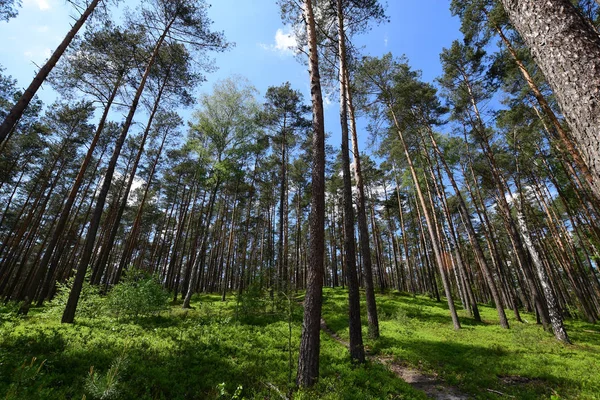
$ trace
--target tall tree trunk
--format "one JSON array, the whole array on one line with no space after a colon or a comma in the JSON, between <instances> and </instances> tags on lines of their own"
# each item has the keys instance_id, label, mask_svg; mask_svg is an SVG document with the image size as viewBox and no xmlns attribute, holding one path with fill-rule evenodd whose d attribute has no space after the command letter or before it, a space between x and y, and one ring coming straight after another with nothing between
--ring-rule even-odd
<instances>
[{"instance_id":1,"label":"tall tree trunk","mask_svg":"<svg viewBox=\"0 0 600 400\"><path fill-rule=\"evenodd\" d=\"M360 249L363 263L363 269L365 292L367 308L368 329L369 337L376 339L380 336L377 310L374 290L370 243L368 226L366 214L365 193L358 142L355 112L349 78L350 77L347 65L345 45L345 34L341 34L338 39L340 46L340 53L343 45L344 60L342 65L340 60L340 74L344 73L345 81L345 90L350 120L350 130L352 142L352 150L354 158L354 175L357 192L357 198L356 203L360 245Z\"/></svg>"},{"instance_id":2,"label":"tall tree trunk","mask_svg":"<svg viewBox=\"0 0 600 400\"><path fill-rule=\"evenodd\" d=\"M515 163L517 167L517 175L515 179L518 192L519 198L515 200L517 212L517 222L522 239L529 252L546 300L551 325L557 340L566 343L570 343L567 333L564 327L562 318L555 292L551 286L549 278L545 269L540 255L533 242L525 216L525 196L520 179L520 172L518 154L518 144L515 159Z\"/></svg>"},{"instance_id":3,"label":"tall tree trunk","mask_svg":"<svg viewBox=\"0 0 600 400\"><path fill-rule=\"evenodd\" d=\"M504 177L500 172L497 166L495 156L486 133L486 127L478 107L469 76L464 70L460 71L469 94L471 106L474 117L470 119L474 133L478 136L480 146L488 162L496 188L496 198L503 221L517 255L517 259L527 278L528 284L537 309L545 328L548 328L549 320L547 310L547 304L542 301L542 295L536 288L535 280L525 253L525 250L517 226L510 212L510 207L506 198L506 193L511 191ZM471 159L471 171L474 177Z\"/></svg>"},{"instance_id":4,"label":"tall tree trunk","mask_svg":"<svg viewBox=\"0 0 600 400\"><path fill-rule=\"evenodd\" d=\"M481 322L481 318L475 296L468 278L468 272L461 253L459 249L460 245L458 234L457 235L448 205L445 191L438 183L433 171L432 172L432 178L445 215L450 235L451 245L450 247L454 249L454 253L456 257L456 261L459 271L460 279L464 284L465 297L469 304L468 310L471 312L475 321ZM508 328L508 326L502 305L499 301L499 296L492 277L492 281L496 294L492 293L496 305L503 313L498 312L500 319L500 323L503 328ZM460 192L457 187L453 186L457 197L460 197L459 202L464 201ZM438 162L437 169L439 177L439 181L442 182L442 176ZM449 180L454 181L453 173L448 169L450 173ZM484 257L482 252L479 256L476 253L476 258L479 262L478 256ZM471 222L467 212L465 212L470 223ZM474 238L476 243L479 244L475 236ZM446 161L442 159L442 164ZM433 164L429 166L433 169ZM504 316L504 323L502 318Z\"/></svg>"},{"instance_id":5,"label":"tall tree trunk","mask_svg":"<svg viewBox=\"0 0 600 400\"><path fill-rule=\"evenodd\" d=\"M233 201L233 207L229 232L229 236L227 242L227 253L224 271L224 281L222 287L222 301L226 301L226 294L228 289L234 289L229 284L229 276L233 274L230 267L231 255L232 257L235 229L235 223L237 212L238 207L239 184L239 180L236 184L234 200Z\"/></svg>"},{"instance_id":6,"label":"tall tree trunk","mask_svg":"<svg viewBox=\"0 0 600 400\"><path fill-rule=\"evenodd\" d=\"M72 323L74 319L76 309L88 266L91 258L96 237L108 191L112 182L113 175L120 152L130 128L141 97L143 92L152 67L153 66L163 42L174 20L172 20L167 26L158 40L138 86L120 135L116 142L114 151L105 174L103 183L87 234L83 253L80 261L78 265L76 274L70 294L62 318L62 323Z\"/></svg>"},{"instance_id":7,"label":"tall tree trunk","mask_svg":"<svg viewBox=\"0 0 600 400\"><path fill-rule=\"evenodd\" d=\"M391 112L406 159L408 164L418 197L422 209L424 214L431 243L440 273L450 313L455 331L461 328L453 301L448 278L445 270L439 245L436 236L435 231L421 188L412 160L408 151L408 148L403 136L402 130L391 105L388 105L388 110Z\"/></svg>"},{"instance_id":8,"label":"tall tree trunk","mask_svg":"<svg viewBox=\"0 0 600 400\"><path fill-rule=\"evenodd\" d=\"M129 261L136 246L143 213L144 209L157 166L161 156L168 133L168 130L163 136L155 159L154 160L150 169L148 180L145 187L141 202L138 209L133 225L129 234L129 238L126 242L120 262L119 269L122 270Z\"/></svg>"},{"instance_id":9,"label":"tall tree trunk","mask_svg":"<svg viewBox=\"0 0 600 400\"><path fill-rule=\"evenodd\" d=\"M548 304L548 309L552 326L556 339L565 343L570 343L567 333L564 327L562 318L555 295L550 285L550 283L539 254L535 248L527 226L521 205L517 212L517 220L519 225L519 229L525 244L528 248L545 296Z\"/></svg>"},{"instance_id":10,"label":"tall tree trunk","mask_svg":"<svg viewBox=\"0 0 600 400\"><path fill-rule=\"evenodd\" d=\"M256 182L258 159L259 155L255 153L255 158L252 177L249 190L249 195L247 201L246 208L244 234L243 233L242 241L243 245L241 246L242 252L240 266L240 283L238 287L238 294L241 295L246 285L246 266L248 242L249 229L250 225L251 212L253 204L253 200L256 190L255 186Z\"/></svg>"},{"instance_id":11,"label":"tall tree trunk","mask_svg":"<svg viewBox=\"0 0 600 400\"><path fill-rule=\"evenodd\" d=\"M309 52L309 66L313 119L313 130L312 147L313 151L312 170L312 190L310 220L310 240L306 295L304 302L304 314L298 364L297 385L304 387L310 387L317 381L319 373L320 327L322 300L324 237L325 199L325 137L323 103L321 88L316 31L312 0L304 0L304 16L306 24Z\"/></svg>"},{"instance_id":12,"label":"tall tree trunk","mask_svg":"<svg viewBox=\"0 0 600 400\"><path fill-rule=\"evenodd\" d=\"M358 283L356 264L356 251L354 229L354 213L352 201L352 188L350 166L348 116L348 104L346 96L347 75L345 74L346 58L344 40L344 30L342 0L337 0L338 42L340 70L339 76L340 84L340 101L341 147L343 182L344 233L345 231L344 250L346 255L345 260L345 266L348 278L349 316L350 356L352 360L361 363L365 361L360 314L360 295Z\"/></svg>"},{"instance_id":13,"label":"tall tree trunk","mask_svg":"<svg viewBox=\"0 0 600 400\"><path fill-rule=\"evenodd\" d=\"M287 162L286 155L287 139L286 130L287 132L286 120L284 120L281 136L282 141L281 146L281 174L279 210L279 225L278 252L277 256L278 260L278 278L277 285L279 289L287 294L289 285L288 286L289 277L287 271L287 252L285 252L285 235L287 235L285 227L284 218L287 206L286 196L287 184Z\"/></svg>"},{"instance_id":14,"label":"tall tree trunk","mask_svg":"<svg viewBox=\"0 0 600 400\"><path fill-rule=\"evenodd\" d=\"M197 260L196 265L192 266L192 273L182 307L185 308L190 308L190 304L192 295L195 291L195 287L197 282L197 278L200 271L204 271L205 266L207 245L210 232L210 224L211 222L218 189L221 183L219 178L217 178L209 199L206 218L203 223L202 234L202 240L199 253L196 258Z\"/></svg>"},{"instance_id":15,"label":"tall tree trunk","mask_svg":"<svg viewBox=\"0 0 600 400\"><path fill-rule=\"evenodd\" d=\"M495 283L492 272L488 265L474 228L464 199L454 178L454 174L447 163L444 156L439 147L431 129L428 129L429 137L433 147L438 157L455 192L461 214L466 227L470 243L475 251L476 260L483 273L493 298L499 318L500 324L503 328L509 329L509 324L503 306L496 283Z\"/></svg>"},{"instance_id":16,"label":"tall tree trunk","mask_svg":"<svg viewBox=\"0 0 600 400\"><path fill-rule=\"evenodd\" d=\"M100 0L92 0L92 1L73 26L45 64L38 72L31 83L11 110L3 122L0 126L0 143L8 140L19 120L37 91L45 81L47 77L68 47L75 36L97 6Z\"/></svg>"},{"instance_id":17,"label":"tall tree trunk","mask_svg":"<svg viewBox=\"0 0 600 400\"><path fill-rule=\"evenodd\" d=\"M59 219L49 242L46 246L44 254L39 265L37 273L29 284L27 294L30 302L33 300L33 295L37 287L45 274L47 280L51 278L54 273L55 263L48 269L53 253L59 240L62 236L78 192L81 185L99 139L104 129L105 124L109 111L116 96L123 75L121 74L114 86L105 105L103 113L99 122L94 136L69 193L67 200L63 206ZM43 301L47 294L47 290L43 288L43 292L39 298Z\"/></svg>"},{"instance_id":18,"label":"tall tree trunk","mask_svg":"<svg viewBox=\"0 0 600 400\"><path fill-rule=\"evenodd\" d=\"M410 288L410 290L414 295L417 291L415 285L415 274L413 271L413 265L411 261L410 257L407 234L404 219L404 209L401 198L400 193L398 177L396 171L396 167L393 163L393 169L396 186L396 192L398 204L399 212L400 224L402 235L402 239L405 256L409 274L409 280L408 284L407 289Z\"/></svg>"},{"instance_id":19,"label":"tall tree trunk","mask_svg":"<svg viewBox=\"0 0 600 400\"><path fill-rule=\"evenodd\" d=\"M127 206L127 202L134 182L140 161L145 149L145 145L153 123L154 119L159 107L161 98L168 81L168 77L166 77L157 94L145 128L142 137L137 153L130 171L126 186L119 205L116 217L110 231L108 241L103 247L98 268L101 271L106 268L106 264L114 246L116 236L118 232L123 214ZM125 265L121 262L117 268L114 278L111 283L116 283L119 281Z\"/></svg>"}]
</instances>

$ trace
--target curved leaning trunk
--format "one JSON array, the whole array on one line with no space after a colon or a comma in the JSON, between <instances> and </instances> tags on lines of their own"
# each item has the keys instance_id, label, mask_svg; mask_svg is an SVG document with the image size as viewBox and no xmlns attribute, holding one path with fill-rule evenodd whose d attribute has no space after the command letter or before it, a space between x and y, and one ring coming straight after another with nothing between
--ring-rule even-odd
<instances>
[{"instance_id":1,"label":"curved leaning trunk","mask_svg":"<svg viewBox=\"0 0 600 400\"><path fill-rule=\"evenodd\" d=\"M5 119L0 127L0 143L6 141L12 133L19 120L32 99L68 47L75 36L97 6L100 0L93 0L73 26L45 64L38 72L31 83L17 102L13 107Z\"/></svg>"}]
</instances>

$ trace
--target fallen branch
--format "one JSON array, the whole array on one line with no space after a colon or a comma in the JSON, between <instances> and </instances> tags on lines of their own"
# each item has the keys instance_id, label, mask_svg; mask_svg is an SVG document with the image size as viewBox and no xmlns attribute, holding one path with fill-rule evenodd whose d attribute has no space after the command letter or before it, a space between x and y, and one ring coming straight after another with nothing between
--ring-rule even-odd
<instances>
[{"instance_id":1,"label":"fallen branch","mask_svg":"<svg viewBox=\"0 0 600 400\"><path fill-rule=\"evenodd\" d=\"M499 391L491 389L487 388L489 389L485 389L489 392L497 394L501 396L506 396L511 398L515 398L515 396L509 395Z\"/></svg>"},{"instance_id":2,"label":"fallen branch","mask_svg":"<svg viewBox=\"0 0 600 400\"><path fill-rule=\"evenodd\" d=\"M276 386L269 382L264 382L265 386L266 386L270 389L274 390L279 396L281 399L285 400L289 400Z\"/></svg>"}]
</instances>

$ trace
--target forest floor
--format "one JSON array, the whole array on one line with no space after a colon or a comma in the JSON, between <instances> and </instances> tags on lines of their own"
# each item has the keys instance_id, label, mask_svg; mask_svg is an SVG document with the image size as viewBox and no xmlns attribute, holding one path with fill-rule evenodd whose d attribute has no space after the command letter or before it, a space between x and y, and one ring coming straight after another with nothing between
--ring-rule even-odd
<instances>
[{"instance_id":1,"label":"forest floor","mask_svg":"<svg viewBox=\"0 0 600 400\"><path fill-rule=\"evenodd\" d=\"M396 362L393 357L388 357L380 355L372 355L367 353L366 358L371 362L376 362L384 365L399 378L408 383L417 390L421 391L431 399L440 400L465 400L470 397L463 393L439 380L436 376L422 372L415 368ZM321 329L337 342L349 349L351 345L328 327L324 319L321 319Z\"/></svg>"},{"instance_id":2,"label":"forest floor","mask_svg":"<svg viewBox=\"0 0 600 400\"><path fill-rule=\"evenodd\" d=\"M298 391L294 384L303 309L293 301L248 295L238 299L231 295L225 303L216 295L194 296L191 310L182 310L178 303L158 315L125 319L101 313L93 317L78 316L72 325L60 325L60 311L50 307L34 308L28 317L16 317L14 305L0 307L0 399L350 399L419 399L436 398L431 389L462 398L489 399L600 399L600 327L577 321L567 321L567 328L574 345L561 345L534 323L533 315L522 315L529 323L512 322L510 331L499 328L493 307L481 306L483 322L478 324L459 311L463 329L454 332L445 302L437 303L425 297L404 295L396 292L377 296L382 338L375 340L366 339L366 316L364 320L365 344L371 359L363 366L352 365L342 342L348 341L347 312L347 292L341 289L324 289L323 318L330 332L322 333L320 379L314 390Z\"/></svg>"}]
</instances>

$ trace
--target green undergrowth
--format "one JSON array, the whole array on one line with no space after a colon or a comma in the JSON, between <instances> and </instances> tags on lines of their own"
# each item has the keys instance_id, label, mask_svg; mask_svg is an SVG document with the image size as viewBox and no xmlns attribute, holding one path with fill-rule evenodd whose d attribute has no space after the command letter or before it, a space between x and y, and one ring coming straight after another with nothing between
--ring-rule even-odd
<instances>
[{"instance_id":1,"label":"green undergrowth","mask_svg":"<svg viewBox=\"0 0 600 400\"><path fill-rule=\"evenodd\" d=\"M523 312L522 317L527 322L519 323L507 309L511 329L505 330L499 327L496 309L488 305L479 305L483 323L476 322L463 311L458 312L463 329L454 332L445 300L438 303L426 297L405 295L397 292L377 296L381 338L375 341L366 339L365 344L373 354L392 357L398 362L439 376L446 382L457 387L474 398L481 399L517 398L522 399L600 399L600 326L572 320L566 321L566 328L574 345L564 345L556 341L553 336L535 324L535 316ZM323 315L329 327L347 340L348 334L347 319L345 315L347 308L347 292L340 289L326 289ZM367 335L366 316L363 314L363 336Z\"/></svg>"},{"instance_id":2,"label":"green undergrowth","mask_svg":"<svg viewBox=\"0 0 600 400\"><path fill-rule=\"evenodd\" d=\"M175 304L155 315L128 318L107 313L92 316L77 316L74 325L60 324L60 314L51 308L33 308L27 317L16 317L16 304L0 307L0 399L276 399L280 398L311 399L424 399L423 395L395 377L380 364L352 365L344 348L326 335L322 334L321 371L320 379L314 390L300 391L294 386L302 319L301 298L278 300L277 305L268 295L259 299L237 299L232 295L223 303L220 296L202 295L193 297L191 310L182 310L180 304Z\"/></svg>"}]
</instances>

